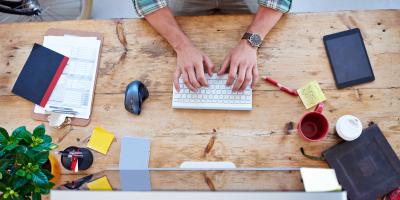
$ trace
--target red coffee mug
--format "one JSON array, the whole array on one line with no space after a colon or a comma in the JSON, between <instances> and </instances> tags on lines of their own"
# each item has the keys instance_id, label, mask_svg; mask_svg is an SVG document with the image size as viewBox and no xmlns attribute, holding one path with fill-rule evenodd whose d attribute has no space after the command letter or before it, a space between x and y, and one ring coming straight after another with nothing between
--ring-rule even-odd
<instances>
[{"instance_id":1,"label":"red coffee mug","mask_svg":"<svg viewBox=\"0 0 400 200\"><path fill-rule=\"evenodd\" d=\"M324 103L319 103L316 107L314 111L312 112L305 113L300 120L297 127L299 135L303 138L308 141L319 141L323 139L327 136L329 128L329 123L327 119L322 113L324 107Z\"/></svg>"}]
</instances>

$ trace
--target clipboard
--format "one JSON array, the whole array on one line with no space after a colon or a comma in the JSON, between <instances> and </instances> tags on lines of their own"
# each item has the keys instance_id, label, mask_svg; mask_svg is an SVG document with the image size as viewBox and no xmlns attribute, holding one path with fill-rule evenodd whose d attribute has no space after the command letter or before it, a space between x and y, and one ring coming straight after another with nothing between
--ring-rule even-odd
<instances>
[{"instance_id":1,"label":"clipboard","mask_svg":"<svg viewBox=\"0 0 400 200\"><path fill-rule=\"evenodd\" d=\"M100 63L101 52L103 43L103 35L97 32L92 32L76 30L63 29L53 28L49 28L45 34L45 36L60 36L69 35L85 37L96 37L99 41L100 39L100 47L99 51L100 51L98 59L98 63L95 78L95 84L93 92L94 93L96 88L96 84L97 80L98 70ZM90 122L91 118L89 116L89 119L76 118L72 117L74 118L70 118L68 125L83 126L87 126ZM48 121L48 118L49 114L42 114L34 113L34 106L31 115L32 119L40 121ZM93 93L91 101L93 102L93 97L94 99L94 95ZM92 106L91 111L92 113L93 107L93 103L92 103L91 107Z\"/></svg>"}]
</instances>

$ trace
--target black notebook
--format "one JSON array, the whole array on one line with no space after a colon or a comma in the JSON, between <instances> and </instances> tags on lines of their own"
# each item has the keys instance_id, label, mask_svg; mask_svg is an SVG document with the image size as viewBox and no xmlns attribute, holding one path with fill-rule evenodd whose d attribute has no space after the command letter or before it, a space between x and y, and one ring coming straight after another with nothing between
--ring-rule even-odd
<instances>
[{"instance_id":1,"label":"black notebook","mask_svg":"<svg viewBox=\"0 0 400 200\"><path fill-rule=\"evenodd\" d=\"M43 46L38 44L34 44L31 52L21 72L18 77L16 82L12 90L13 93L26 99L29 100L38 105L45 107L48 100L68 61L68 57L67 57Z\"/></svg>"},{"instance_id":2,"label":"black notebook","mask_svg":"<svg viewBox=\"0 0 400 200\"><path fill-rule=\"evenodd\" d=\"M345 142L337 145L324 152L323 154L331 168L335 169L336 174L339 182L348 193L349 200L375 200L400 186L400 162L396 154L376 124L365 129L359 138L350 142Z\"/></svg>"}]
</instances>

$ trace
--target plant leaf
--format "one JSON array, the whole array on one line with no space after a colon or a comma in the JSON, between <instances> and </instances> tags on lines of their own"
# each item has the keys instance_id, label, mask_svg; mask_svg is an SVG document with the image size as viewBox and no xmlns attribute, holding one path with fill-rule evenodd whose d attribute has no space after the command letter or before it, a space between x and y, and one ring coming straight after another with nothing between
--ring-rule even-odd
<instances>
[{"instance_id":1,"label":"plant leaf","mask_svg":"<svg viewBox=\"0 0 400 200\"><path fill-rule=\"evenodd\" d=\"M54 144L51 144L50 146L50 150L54 150L54 149L58 148L58 145Z\"/></svg>"},{"instance_id":2,"label":"plant leaf","mask_svg":"<svg viewBox=\"0 0 400 200\"><path fill-rule=\"evenodd\" d=\"M50 181L48 185L43 188L45 188L50 190L51 189L55 186L55 184L51 182Z\"/></svg>"},{"instance_id":3,"label":"plant leaf","mask_svg":"<svg viewBox=\"0 0 400 200\"><path fill-rule=\"evenodd\" d=\"M0 191L5 191L7 187L4 183L0 182Z\"/></svg>"},{"instance_id":4,"label":"plant leaf","mask_svg":"<svg viewBox=\"0 0 400 200\"><path fill-rule=\"evenodd\" d=\"M40 138L43 139L43 143L51 143L52 142L52 138L48 135L44 135Z\"/></svg>"},{"instance_id":5,"label":"plant leaf","mask_svg":"<svg viewBox=\"0 0 400 200\"><path fill-rule=\"evenodd\" d=\"M8 167L11 161L8 159L0 159L0 170L3 171Z\"/></svg>"},{"instance_id":6,"label":"plant leaf","mask_svg":"<svg viewBox=\"0 0 400 200\"><path fill-rule=\"evenodd\" d=\"M30 132L26 131L24 132L22 132L20 137L27 143L29 144L33 142L32 139L32 134Z\"/></svg>"},{"instance_id":7,"label":"plant leaf","mask_svg":"<svg viewBox=\"0 0 400 200\"><path fill-rule=\"evenodd\" d=\"M14 188L17 189L23 186L28 183L28 180L24 178L17 178L14 183Z\"/></svg>"},{"instance_id":8,"label":"plant leaf","mask_svg":"<svg viewBox=\"0 0 400 200\"><path fill-rule=\"evenodd\" d=\"M18 146L17 143L13 143L8 145L5 147L5 151L6 150L10 151L14 149Z\"/></svg>"},{"instance_id":9,"label":"plant leaf","mask_svg":"<svg viewBox=\"0 0 400 200\"><path fill-rule=\"evenodd\" d=\"M26 172L22 169L18 169L16 172L16 175L23 177L25 177L26 176Z\"/></svg>"},{"instance_id":10,"label":"plant leaf","mask_svg":"<svg viewBox=\"0 0 400 200\"><path fill-rule=\"evenodd\" d=\"M35 184L40 185L46 185L48 183L48 179L46 175L42 172L39 170L33 173L32 174L32 179Z\"/></svg>"},{"instance_id":11,"label":"plant leaf","mask_svg":"<svg viewBox=\"0 0 400 200\"><path fill-rule=\"evenodd\" d=\"M33 142L32 139L32 134L28 131L25 129L21 130L15 132L15 136L17 139L21 139L28 143L29 144Z\"/></svg>"},{"instance_id":12,"label":"plant leaf","mask_svg":"<svg viewBox=\"0 0 400 200\"><path fill-rule=\"evenodd\" d=\"M29 158L33 159L37 153L38 152L32 149L33 148L28 148L28 150L26 154Z\"/></svg>"},{"instance_id":13,"label":"plant leaf","mask_svg":"<svg viewBox=\"0 0 400 200\"><path fill-rule=\"evenodd\" d=\"M45 151L49 151L57 148L58 146L58 145L50 143L43 143L39 145L34 147L34 148L31 149L38 152Z\"/></svg>"},{"instance_id":14,"label":"plant leaf","mask_svg":"<svg viewBox=\"0 0 400 200\"><path fill-rule=\"evenodd\" d=\"M0 143L2 143L9 140L9 136L7 130L1 127L0 128Z\"/></svg>"},{"instance_id":15,"label":"plant leaf","mask_svg":"<svg viewBox=\"0 0 400 200\"><path fill-rule=\"evenodd\" d=\"M28 173L26 176L27 179L30 180L32 179L32 177L31 173Z\"/></svg>"},{"instance_id":16,"label":"plant leaf","mask_svg":"<svg viewBox=\"0 0 400 200\"><path fill-rule=\"evenodd\" d=\"M18 192L22 199L26 200L30 200L31 195L32 197L32 192L34 188L34 186L32 184L28 184L26 185L22 188L19 189Z\"/></svg>"},{"instance_id":17,"label":"plant leaf","mask_svg":"<svg viewBox=\"0 0 400 200\"><path fill-rule=\"evenodd\" d=\"M50 173L52 172L50 172L46 169L42 169L42 172L47 176L49 180L53 178L54 176Z\"/></svg>"},{"instance_id":18,"label":"plant leaf","mask_svg":"<svg viewBox=\"0 0 400 200\"><path fill-rule=\"evenodd\" d=\"M41 200L41 194L40 193L36 193L36 192L32 194L32 200Z\"/></svg>"},{"instance_id":19,"label":"plant leaf","mask_svg":"<svg viewBox=\"0 0 400 200\"><path fill-rule=\"evenodd\" d=\"M21 132L25 132L26 131L26 127L24 126L23 126L16 128L12 133L12 137L17 137L17 135Z\"/></svg>"},{"instance_id":20,"label":"plant leaf","mask_svg":"<svg viewBox=\"0 0 400 200\"><path fill-rule=\"evenodd\" d=\"M15 159L18 164L25 165L29 162L29 158L26 154L22 154L18 153L17 155L16 153L16 157Z\"/></svg>"},{"instance_id":21,"label":"plant leaf","mask_svg":"<svg viewBox=\"0 0 400 200\"><path fill-rule=\"evenodd\" d=\"M27 153L28 149L27 147L23 145L18 145L20 146L16 147L16 150L18 153L25 154Z\"/></svg>"},{"instance_id":22,"label":"plant leaf","mask_svg":"<svg viewBox=\"0 0 400 200\"><path fill-rule=\"evenodd\" d=\"M34 129L33 134L35 137L40 137L44 135L45 133L45 128L44 124L42 124L38 126Z\"/></svg>"},{"instance_id":23,"label":"plant leaf","mask_svg":"<svg viewBox=\"0 0 400 200\"><path fill-rule=\"evenodd\" d=\"M44 145L40 144L41 145L36 146L31 149L33 151L40 152L45 150L46 149Z\"/></svg>"},{"instance_id":24,"label":"plant leaf","mask_svg":"<svg viewBox=\"0 0 400 200\"><path fill-rule=\"evenodd\" d=\"M47 162L48 161L49 153L48 151L43 151L45 152L41 152L37 154L36 154L34 159L37 163L41 165Z\"/></svg>"},{"instance_id":25,"label":"plant leaf","mask_svg":"<svg viewBox=\"0 0 400 200\"><path fill-rule=\"evenodd\" d=\"M49 194L50 193L50 189L44 188L40 188L40 193L43 194Z\"/></svg>"}]
</instances>

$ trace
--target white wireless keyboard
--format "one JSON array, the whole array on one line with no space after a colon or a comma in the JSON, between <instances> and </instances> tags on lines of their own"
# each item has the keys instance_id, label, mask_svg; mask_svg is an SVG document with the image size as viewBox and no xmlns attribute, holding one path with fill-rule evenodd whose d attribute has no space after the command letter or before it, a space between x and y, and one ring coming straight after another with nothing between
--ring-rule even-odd
<instances>
[{"instance_id":1,"label":"white wireless keyboard","mask_svg":"<svg viewBox=\"0 0 400 200\"><path fill-rule=\"evenodd\" d=\"M252 110L252 91L250 87L251 86L247 86L244 92L233 92L231 87L227 87L226 82L229 75L218 76L215 73L212 77L206 76L207 81L209 86L200 88L197 92L193 92L188 89L184 83L182 77L179 80L180 88L180 92L175 91L177 90L173 86L173 93L172 106L173 108L188 109L207 109L230 110Z\"/></svg>"}]
</instances>

